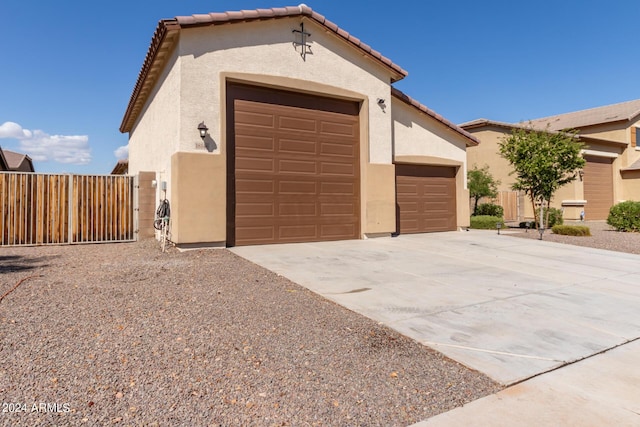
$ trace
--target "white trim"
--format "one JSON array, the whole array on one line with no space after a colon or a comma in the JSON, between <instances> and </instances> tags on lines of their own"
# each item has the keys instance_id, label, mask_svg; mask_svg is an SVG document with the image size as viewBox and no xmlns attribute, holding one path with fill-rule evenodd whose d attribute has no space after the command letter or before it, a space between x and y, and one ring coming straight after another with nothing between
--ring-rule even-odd
<instances>
[{"instance_id":1,"label":"white trim","mask_svg":"<svg viewBox=\"0 0 640 427\"><path fill-rule=\"evenodd\" d=\"M587 155L591 156L609 158L617 158L619 154L606 152L596 150L592 150L584 149L580 151L583 155Z\"/></svg>"},{"instance_id":2,"label":"white trim","mask_svg":"<svg viewBox=\"0 0 640 427\"><path fill-rule=\"evenodd\" d=\"M587 201L585 200L563 200L561 203L562 206L583 206L587 204Z\"/></svg>"}]
</instances>

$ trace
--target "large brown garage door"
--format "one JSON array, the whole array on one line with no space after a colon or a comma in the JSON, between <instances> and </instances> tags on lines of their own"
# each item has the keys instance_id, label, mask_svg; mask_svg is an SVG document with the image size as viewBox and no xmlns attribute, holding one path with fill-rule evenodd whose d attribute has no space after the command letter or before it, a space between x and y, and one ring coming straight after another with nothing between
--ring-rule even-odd
<instances>
[{"instance_id":1,"label":"large brown garage door","mask_svg":"<svg viewBox=\"0 0 640 427\"><path fill-rule=\"evenodd\" d=\"M607 219L610 209L613 204L613 168L612 163L613 159L609 158L585 156L587 161L584 170L584 197L587 202L585 209L585 215L587 220L602 220Z\"/></svg>"},{"instance_id":2,"label":"large brown garage door","mask_svg":"<svg viewBox=\"0 0 640 427\"><path fill-rule=\"evenodd\" d=\"M412 165L400 165L396 166L396 189L398 210L397 214L398 232L402 234L413 233L443 231L451 231L456 229L456 201L455 168L451 167Z\"/></svg>"},{"instance_id":3,"label":"large brown garage door","mask_svg":"<svg viewBox=\"0 0 640 427\"><path fill-rule=\"evenodd\" d=\"M353 239L358 238L360 231L360 213L359 128L357 103L269 89L238 85L228 85L228 124L230 149L228 155L228 217L227 232L229 245L242 245Z\"/></svg>"}]
</instances>

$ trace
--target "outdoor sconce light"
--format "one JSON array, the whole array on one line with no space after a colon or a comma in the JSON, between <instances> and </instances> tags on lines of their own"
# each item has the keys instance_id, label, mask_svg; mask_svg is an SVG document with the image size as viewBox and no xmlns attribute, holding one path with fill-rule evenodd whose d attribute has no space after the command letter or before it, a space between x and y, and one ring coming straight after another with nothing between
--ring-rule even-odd
<instances>
[{"instance_id":1,"label":"outdoor sconce light","mask_svg":"<svg viewBox=\"0 0 640 427\"><path fill-rule=\"evenodd\" d=\"M580 181L583 181L584 174L584 170L580 170L578 173L579 175Z\"/></svg>"},{"instance_id":2,"label":"outdoor sconce light","mask_svg":"<svg viewBox=\"0 0 640 427\"><path fill-rule=\"evenodd\" d=\"M500 235L500 230L502 226L502 225L499 221L497 224L496 222L497 234Z\"/></svg>"},{"instance_id":3,"label":"outdoor sconce light","mask_svg":"<svg viewBox=\"0 0 640 427\"><path fill-rule=\"evenodd\" d=\"M203 140L205 139L208 129L206 125L205 126L204 121L200 123L197 128L199 130L200 136Z\"/></svg>"}]
</instances>

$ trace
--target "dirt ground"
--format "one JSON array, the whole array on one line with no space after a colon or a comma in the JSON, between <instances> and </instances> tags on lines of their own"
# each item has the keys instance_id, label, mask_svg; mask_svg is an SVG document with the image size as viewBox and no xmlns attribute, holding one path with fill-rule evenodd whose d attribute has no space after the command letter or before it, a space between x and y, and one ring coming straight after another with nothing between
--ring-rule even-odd
<instances>
[{"instance_id":1,"label":"dirt ground","mask_svg":"<svg viewBox=\"0 0 640 427\"><path fill-rule=\"evenodd\" d=\"M161 253L159 243L151 240L136 243L0 248L0 395L0 425L15 426L85 425L178 426L321 426L406 426L500 390L500 386L478 372L469 369L369 319L348 310L223 249Z\"/></svg>"}]
</instances>

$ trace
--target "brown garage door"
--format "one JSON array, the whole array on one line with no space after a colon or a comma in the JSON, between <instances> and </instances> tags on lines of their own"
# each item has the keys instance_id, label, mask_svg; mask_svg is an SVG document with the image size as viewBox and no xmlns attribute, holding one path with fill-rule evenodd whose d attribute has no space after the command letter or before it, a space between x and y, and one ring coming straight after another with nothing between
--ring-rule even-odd
<instances>
[{"instance_id":1,"label":"brown garage door","mask_svg":"<svg viewBox=\"0 0 640 427\"><path fill-rule=\"evenodd\" d=\"M227 232L229 245L242 245L351 239L359 238L360 194L358 103L243 85L228 85L230 145L228 167L228 217Z\"/></svg>"},{"instance_id":2,"label":"brown garage door","mask_svg":"<svg viewBox=\"0 0 640 427\"><path fill-rule=\"evenodd\" d=\"M602 220L607 219L610 207L613 205L613 168L612 163L613 159L600 157L590 157L584 156L587 161L584 170L584 197L587 202L585 209L585 215L587 220Z\"/></svg>"},{"instance_id":3,"label":"brown garage door","mask_svg":"<svg viewBox=\"0 0 640 427\"><path fill-rule=\"evenodd\" d=\"M397 214L398 232L402 234L441 231L451 231L456 229L456 201L455 168L449 167L410 165L396 165Z\"/></svg>"}]
</instances>

